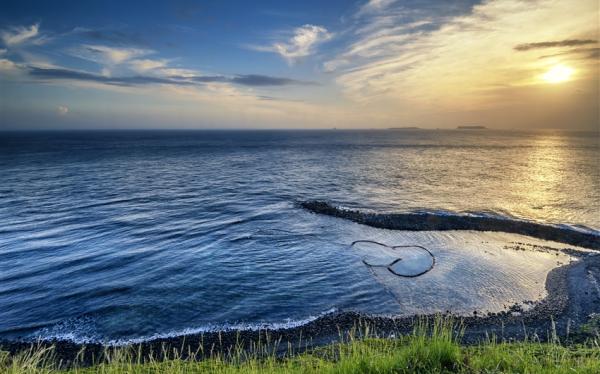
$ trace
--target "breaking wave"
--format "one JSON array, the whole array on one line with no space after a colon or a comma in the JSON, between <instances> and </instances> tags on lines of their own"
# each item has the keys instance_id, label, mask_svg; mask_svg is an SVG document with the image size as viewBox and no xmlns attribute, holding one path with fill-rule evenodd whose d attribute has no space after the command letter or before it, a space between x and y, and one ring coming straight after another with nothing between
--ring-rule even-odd
<instances>
[{"instance_id":1,"label":"breaking wave","mask_svg":"<svg viewBox=\"0 0 600 374\"><path fill-rule=\"evenodd\" d=\"M89 317L82 317L68 320L40 330L29 335L24 341L30 342L37 341L68 341L77 344L102 344L106 346L123 346L142 343L160 339L208 333L238 331L280 330L291 329L303 326L325 316L336 313L337 309L333 308L316 315L312 315L302 319L288 319L283 321L271 322L247 322L225 323L211 323L200 326L173 330L138 337L118 339L109 339L99 335L95 327L95 322L93 318Z\"/></svg>"}]
</instances>

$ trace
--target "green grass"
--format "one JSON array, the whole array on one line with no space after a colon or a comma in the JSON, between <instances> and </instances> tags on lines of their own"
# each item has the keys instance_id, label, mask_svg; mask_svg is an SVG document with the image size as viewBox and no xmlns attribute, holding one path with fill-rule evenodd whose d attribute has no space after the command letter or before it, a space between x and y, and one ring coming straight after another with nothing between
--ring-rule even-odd
<instances>
[{"instance_id":1,"label":"green grass","mask_svg":"<svg viewBox=\"0 0 600 374\"><path fill-rule=\"evenodd\" d=\"M251 373L596 373L600 373L600 348L598 340L590 339L584 344L564 346L556 338L549 342L529 341L517 343L498 342L491 338L487 342L472 346L462 346L458 342L461 332L453 321L439 318L430 323L422 322L414 330L412 334L392 339L373 338L368 329L361 330L362 339L351 337L344 342L318 348L308 352L298 353L290 346L285 357L274 355L276 345L260 345L249 351L239 347L228 354L214 354L209 358L201 361L181 359L177 350L170 350L175 359L161 361L149 356L142 360L135 353L135 347L107 350L102 361L91 367L72 366L69 370L58 371L52 348L32 347L29 351L13 356L0 352L0 372L5 373Z\"/></svg>"}]
</instances>

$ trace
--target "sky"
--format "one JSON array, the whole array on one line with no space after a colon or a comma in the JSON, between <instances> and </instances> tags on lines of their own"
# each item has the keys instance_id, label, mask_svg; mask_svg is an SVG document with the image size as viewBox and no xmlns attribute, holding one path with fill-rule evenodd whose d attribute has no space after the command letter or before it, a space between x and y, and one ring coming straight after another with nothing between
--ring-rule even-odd
<instances>
[{"instance_id":1,"label":"sky","mask_svg":"<svg viewBox=\"0 0 600 374\"><path fill-rule=\"evenodd\" d=\"M447 128L468 125L528 130L542 128L599 130L599 31L600 17L598 0L470 0L448 1L417 0L241 1L180 0L170 1L53 1L3 0L0 6L0 130L30 129L247 128L376 128L402 127Z\"/></svg>"}]
</instances>

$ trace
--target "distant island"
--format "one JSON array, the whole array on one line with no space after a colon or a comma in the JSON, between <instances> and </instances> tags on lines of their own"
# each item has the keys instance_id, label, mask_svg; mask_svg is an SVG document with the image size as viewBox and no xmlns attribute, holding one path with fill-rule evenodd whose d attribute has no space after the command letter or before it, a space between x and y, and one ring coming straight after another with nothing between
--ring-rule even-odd
<instances>
[{"instance_id":1,"label":"distant island","mask_svg":"<svg viewBox=\"0 0 600 374\"><path fill-rule=\"evenodd\" d=\"M417 130L421 128L417 127L391 127L387 129L390 130Z\"/></svg>"},{"instance_id":2,"label":"distant island","mask_svg":"<svg viewBox=\"0 0 600 374\"><path fill-rule=\"evenodd\" d=\"M471 126L458 126L457 129L464 130L471 130L486 129L486 127L484 126L473 125Z\"/></svg>"}]
</instances>

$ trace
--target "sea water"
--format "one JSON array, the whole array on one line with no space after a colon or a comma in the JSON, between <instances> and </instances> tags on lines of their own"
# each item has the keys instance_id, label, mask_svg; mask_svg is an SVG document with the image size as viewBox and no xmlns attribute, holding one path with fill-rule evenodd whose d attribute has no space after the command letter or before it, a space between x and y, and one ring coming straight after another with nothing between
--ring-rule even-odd
<instances>
[{"instance_id":1,"label":"sea water","mask_svg":"<svg viewBox=\"0 0 600 374\"><path fill-rule=\"evenodd\" d=\"M433 212L437 214L469 214L498 216L513 220L530 220L600 235L600 193L599 146L597 133L431 130L396 130L324 131L154 131L28 132L0 133L0 339L58 337L81 341L137 341L159 336L222 329L296 326L331 311L355 310L367 313L400 315L450 310L459 313L499 310L512 303L545 297L544 279L550 269L573 260L568 255L533 251L525 253L508 248L511 242L527 242L530 238L502 233L454 232L394 232L309 213L296 205L300 201L319 198L344 207L384 212ZM375 240L390 245L424 245L437 257L433 270L414 279L370 270L350 244L357 240ZM478 294L483 283L493 296ZM537 239L535 245L550 245Z\"/></svg>"}]
</instances>

